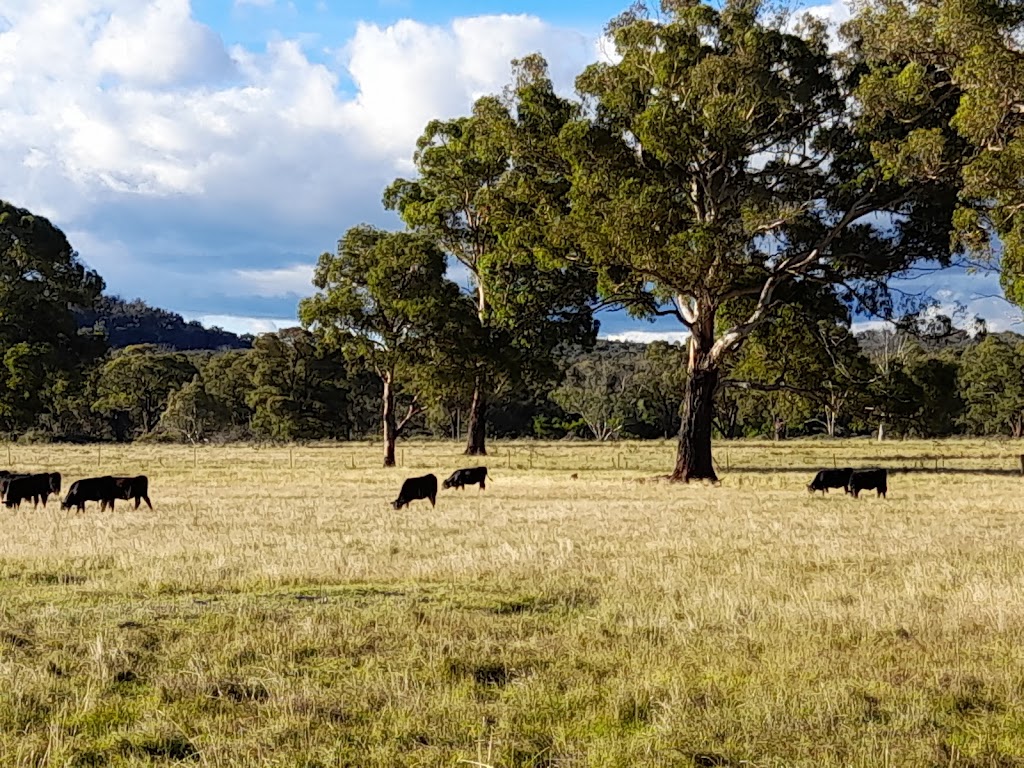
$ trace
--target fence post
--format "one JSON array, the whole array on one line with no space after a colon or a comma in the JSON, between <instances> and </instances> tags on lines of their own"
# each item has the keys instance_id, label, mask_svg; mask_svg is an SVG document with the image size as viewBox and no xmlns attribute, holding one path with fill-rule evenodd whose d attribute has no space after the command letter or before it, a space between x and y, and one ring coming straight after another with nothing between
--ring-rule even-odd
<instances>
[{"instance_id":1,"label":"fence post","mask_svg":"<svg viewBox=\"0 0 1024 768\"><path fill-rule=\"evenodd\" d=\"M1020 454L1021 470L1021 474L1024 475L1024 454Z\"/></svg>"}]
</instances>

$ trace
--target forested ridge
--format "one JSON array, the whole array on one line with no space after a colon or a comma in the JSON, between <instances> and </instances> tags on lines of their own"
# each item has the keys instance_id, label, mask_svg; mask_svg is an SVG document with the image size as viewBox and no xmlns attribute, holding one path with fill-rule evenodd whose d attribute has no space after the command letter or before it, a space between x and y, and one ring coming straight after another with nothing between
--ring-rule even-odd
<instances>
[{"instance_id":1,"label":"forested ridge","mask_svg":"<svg viewBox=\"0 0 1024 768\"><path fill-rule=\"evenodd\" d=\"M929 298L901 293L896 280L952 267L998 270L1008 300L1024 303L1024 202L1019 181L1024 175L1024 7L985 0L868 0L836 31L810 15L798 20L750 0L727 0L721 7L665 0L657 10L636 3L605 29L617 57L590 65L576 79L576 98L556 93L543 58L535 54L512 62L513 79L503 93L479 98L467 116L429 122L415 146L413 177L397 179L383 191L382 205L400 215L404 231L352 226L317 263L309 296L297 306L301 327L258 337L249 349L183 352L199 346L244 346L249 340L178 325L173 315L103 297L103 279L84 267L58 227L8 203L0 211L2 290L0 428L12 435L72 439L343 439L381 433L386 467L394 464L396 439L423 432L463 439L467 455L486 454L488 436L679 437L673 480L715 479L711 438L744 436L1024 434L1024 346L1014 334L987 334L981 322L937 315ZM688 334L687 345L620 345L597 341L599 311L611 306L638 318L667 318ZM897 330L854 336L854 318L888 319ZM449 278L456 263L469 275L469 290Z\"/></svg>"},{"instance_id":2,"label":"forested ridge","mask_svg":"<svg viewBox=\"0 0 1024 768\"><path fill-rule=\"evenodd\" d=\"M128 301L116 296L102 296L93 307L73 307L75 319L81 331L105 336L110 346L116 349L138 344L154 344L181 351L196 350L215 350L225 348L241 349L251 347L251 336L241 336L217 327L208 328L196 321L187 321L179 314L151 306L140 299Z\"/></svg>"}]
</instances>

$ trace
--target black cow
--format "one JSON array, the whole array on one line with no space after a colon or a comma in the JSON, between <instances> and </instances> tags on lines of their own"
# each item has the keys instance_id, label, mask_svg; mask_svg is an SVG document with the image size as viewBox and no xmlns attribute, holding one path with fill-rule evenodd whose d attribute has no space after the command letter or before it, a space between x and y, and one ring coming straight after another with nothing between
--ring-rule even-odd
<instances>
[{"instance_id":1,"label":"black cow","mask_svg":"<svg viewBox=\"0 0 1024 768\"><path fill-rule=\"evenodd\" d=\"M46 506L49 496L53 491L51 475L47 473L34 474L6 477L0 483L0 494L5 505L9 508L20 507L21 502L31 499L34 507L37 507L40 501Z\"/></svg>"},{"instance_id":2,"label":"black cow","mask_svg":"<svg viewBox=\"0 0 1024 768\"><path fill-rule=\"evenodd\" d=\"M863 490L868 490L875 489L877 492L876 496L886 497L887 491L887 469L871 469L869 470L857 470L852 473L847 488L847 492L852 494L854 498L858 498L859 492Z\"/></svg>"},{"instance_id":3,"label":"black cow","mask_svg":"<svg viewBox=\"0 0 1024 768\"><path fill-rule=\"evenodd\" d=\"M437 477L431 473L420 477L409 478L404 481L397 499L392 503L392 507L397 510L415 500L422 499L429 499L433 507L436 503L437 487Z\"/></svg>"},{"instance_id":4,"label":"black cow","mask_svg":"<svg viewBox=\"0 0 1024 768\"><path fill-rule=\"evenodd\" d=\"M84 512L86 501L99 501L103 512L109 505L113 510L115 499L119 497L120 491L112 476L103 476L78 480L72 484L67 495L62 503L62 509L69 509L75 505L78 512Z\"/></svg>"},{"instance_id":5,"label":"black cow","mask_svg":"<svg viewBox=\"0 0 1024 768\"><path fill-rule=\"evenodd\" d=\"M844 468L840 469L825 469L818 471L816 475L807 488L810 493L821 490L823 494L828 492L829 488L841 488L846 489L849 484L850 477L853 472L853 468Z\"/></svg>"},{"instance_id":6,"label":"black cow","mask_svg":"<svg viewBox=\"0 0 1024 768\"><path fill-rule=\"evenodd\" d=\"M62 489L62 477L60 472L49 473L50 483L50 490L52 494L59 495Z\"/></svg>"},{"instance_id":7,"label":"black cow","mask_svg":"<svg viewBox=\"0 0 1024 768\"><path fill-rule=\"evenodd\" d=\"M140 499L144 501L152 511L153 507L148 496L148 478L144 475L132 477L114 477L113 479L118 491L117 498L128 500L134 497L136 510L140 505Z\"/></svg>"},{"instance_id":8,"label":"black cow","mask_svg":"<svg viewBox=\"0 0 1024 768\"><path fill-rule=\"evenodd\" d=\"M17 474L5 471L0 477L0 499L8 509L20 506L20 501L16 504L13 499L9 502L7 499L8 490L10 485L13 480L28 477L26 474Z\"/></svg>"},{"instance_id":9,"label":"black cow","mask_svg":"<svg viewBox=\"0 0 1024 768\"><path fill-rule=\"evenodd\" d=\"M488 473L487 467L481 466L480 467L459 469L452 473L452 475L443 482L442 486L444 489L453 488L458 488L464 490L465 485L479 484L481 490L486 489L486 481Z\"/></svg>"}]
</instances>

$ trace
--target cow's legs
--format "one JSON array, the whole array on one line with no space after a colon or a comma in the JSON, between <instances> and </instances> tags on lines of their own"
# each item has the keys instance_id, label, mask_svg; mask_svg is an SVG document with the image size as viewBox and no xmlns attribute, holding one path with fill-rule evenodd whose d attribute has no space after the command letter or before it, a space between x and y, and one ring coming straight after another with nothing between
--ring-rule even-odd
<instances>
[{"instance_id":1,"label":"cow's legs","mask_svg":"<svg viewBox=\"0 0 1024 768\"><path fill-rule=\"evenodd\" d=\"M432 507L434 507L435 506L436 496L432 495L429 497Z\"/></svg>"},{"instance_id":2,"label":"cow's legs","mask_svg":"<svg viewBox=\"0 0 1024 768\"><path fill-rule=\"evenodd\" d=\"M148 496L142 496L143 499L151 511L153 509L152 505Z\"/></svg>"},{"instance_id":3,"label":"cow's legs","mask_svg":"<svg viewBox=\"0 0 1024 768\"><path fill-rule=\"evenodd\" d=\"M141 498L140 496L136 496L134 497L135 505L134 509L137 511L141 503Z\"/></svg>"}]
</instances>

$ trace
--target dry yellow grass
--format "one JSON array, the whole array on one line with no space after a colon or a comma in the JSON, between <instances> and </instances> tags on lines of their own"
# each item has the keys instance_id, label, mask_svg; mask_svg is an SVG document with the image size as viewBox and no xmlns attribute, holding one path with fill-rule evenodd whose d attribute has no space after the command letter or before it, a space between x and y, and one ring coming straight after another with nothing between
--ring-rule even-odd
<instances>
[{"instance_id":1,"label":"dry yellow grass","mask_svg":"<svg viewBox=\"0 0 1024 768\"><path fill-rule=\"evenodd\" d=\"M1015 475L935 474L933 470L1016 469L1021 448L1011 442L809 442L720 445L721 487L643 482L671 466L672 444L495 444L488 490L442 491L435 510L423 501L397 512L388 507L404 476L474 465L452 444L406 442L401 470L379 469L379 446L359 444L289 448L13 447L12 469L59 469L66 481L104 473L149 475L155 512L119 503L116 511L4 510L0 559L0 766L198 765L221 766L686 766L1024 766L1024 479ZM809 496L804 487L816 467L837 464L933 469L890 477L890 499Z\"/></svg>"}]
</instances>

